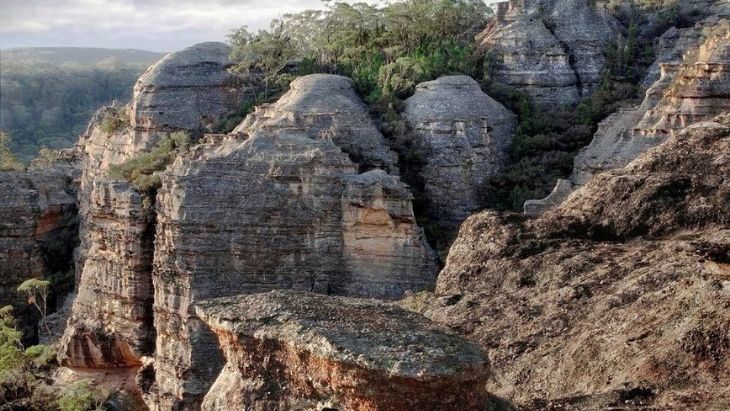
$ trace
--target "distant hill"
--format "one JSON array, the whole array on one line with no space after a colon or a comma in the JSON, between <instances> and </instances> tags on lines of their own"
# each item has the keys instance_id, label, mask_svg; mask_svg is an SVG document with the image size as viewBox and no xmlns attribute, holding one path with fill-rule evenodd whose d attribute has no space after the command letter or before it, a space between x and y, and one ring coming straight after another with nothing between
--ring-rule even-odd
<instances>
[{"instance_id":1,"label":"distant hill","mask_svg":"<svg viewBox=\"0 0 730 411\"><path fill-rule=\"evenodd\" d=\"M126 102L131 98L133 86L140 74L150 65L162 58L166 54L133 49L67 48L20 48L0 50L0 130L9 133L11 140L9 146L20 160L27 161L35 157L41 146L54 149L72 147L95 111L100 107L113 101Z\"/></svg>"},{"instance_id":2,"label":"distant hill","mask_svg":"<svg viewBox=\"0 0 730 411\"><path fill-rule=\"evenodd\" d=\"M161 59L166 53L153 52L149 51L133 49L115 49L93 48L67 47L34 47L32 48L18 48L4 49L0 50L0 59L4 62L12 63L29 62L41 62L54 65L61 65L65 63L88 64L98 64L110 59L117 59L126 64L131 65L149 65Z\"/></svg>"}]
</instances>

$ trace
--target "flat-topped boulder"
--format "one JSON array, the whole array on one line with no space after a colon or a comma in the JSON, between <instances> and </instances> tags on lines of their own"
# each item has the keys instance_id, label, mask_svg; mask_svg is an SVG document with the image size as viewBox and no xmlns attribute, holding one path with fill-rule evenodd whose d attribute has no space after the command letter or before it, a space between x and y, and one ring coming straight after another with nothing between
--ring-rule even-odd
<instances>
[{"instance_id":1,"label":"flat-topped boulder","mask_svg":"<svg viewBox=\"0 0 730 411\"><path fill-rule=\"evenodd\" d=\"M516 118L513 113L484 93L477 82L468 76L446 76L417 85L414 95L405 101L404 118L414 132L415 145L423 154L425 163L420 170L420 176L424 182L424 191L430 202L430 213L435 219L455 228L471 213L479 209L480 202L478 190L484 181L501 170L507 161L507 153L516 128Z\"/></svg>"},{"instance_id":2,"label":"flat-topped boulder","mask_svg":"<svg viewBox=\"0 0 730 411\"><path fill-rule=\"evenodd\" d=\"M165 131L183 129L195 130L211 124L220 116L236 107L240 97L240 87L237 87L237 78L226 70L234 63L229 59L230 47L223 43L215 42L207 42L194 45L177 52L170 53L157 63L149 68L139 79L134 88L134 96L132 102L132 126L137 128L161 130Z\"/></svg>"},{"instance_id":3,"label":"flat-topped boulder","mask_svg":"<svg viewBox=\"0 0 730 411\"><path fill-rule=\"evenodd\" d=\"M253 410L286 409L396 410L434 409L445 410L477 410L485 408L489 396L484 387L489 371L489 363L484 353L476 346L447 333L420 315L374 300L325 296L307 292L273 291L265 294L244 295L200 301L195 311L218 337L228 362L203 401L202 410L248 409Z\"/></svg>"}]
</instances>

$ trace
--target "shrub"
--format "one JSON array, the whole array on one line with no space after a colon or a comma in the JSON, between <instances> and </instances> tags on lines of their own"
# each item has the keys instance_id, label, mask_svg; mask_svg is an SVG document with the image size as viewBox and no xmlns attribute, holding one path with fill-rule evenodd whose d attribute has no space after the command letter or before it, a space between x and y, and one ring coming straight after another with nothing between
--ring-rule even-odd
<instances>
[{"instance_id":1,"label":"shrub","mask_svg":"<svg viewBox=\"0 0 730 411\"><path fill-rule=\"evenodd\" d=\"M101 121L100 127L102 131L108 134L111 134L120 130L130 125L129 117L124 108L114 108L108 107Z\"/></svg>"},{"instance_id":2,"label":"shrub","mask_svg":"<svg viewBox=\"0 0 730 411\"><path fill-rule=\"evenodd\" d=\"M102 406L106 397L102 391L94 387L87 381L81 381L73 384L72 386L65 390L58 402L59 407L61 411L78 411L105 410Z\"/></svg>"},{"instance_id":3,"label":"shrub","mask_svg":"<svg viewBox=\"0 0 730 411\"><path fill-rule=\"evenodd\" d=\"M151 194L161 186L161 180L158 173L166 169L174 160L181 153L187 152L190 146L190 138L188 134L184 132L175 132L163 136L154 148L148 151L128 160L122 164L111 167L109 171L109 176L113 178L126 180L133 184L136 189L145 194Z\"/></svg>"}]
</instances>

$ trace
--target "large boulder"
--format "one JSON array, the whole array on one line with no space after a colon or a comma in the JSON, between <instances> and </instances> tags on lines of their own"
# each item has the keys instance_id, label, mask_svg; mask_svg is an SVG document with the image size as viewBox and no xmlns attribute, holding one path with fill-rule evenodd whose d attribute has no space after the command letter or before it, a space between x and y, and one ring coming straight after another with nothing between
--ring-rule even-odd
<instances>
[{"instance_id":1,"label":"large boulder","mask_svg":"<svg viewBox=\"0 0 730 411\"><path fill-rule=\"evenodd\" d=\"M727 280L730 254L730 119L727 115L690 126L661 145L646 152L625 167L598 175L556 208L533 220L491 212L474 215L464 224L439 277L437 292L425 314L490 349L490 357L501 376L487 387L529 408L604 409L614 407L652 407L660 409L723 409L730 399L730 362L730 284Z\"/></svg>"},{"instance_id":2,"label":"large boulder","mask_svg":"<svg viewBox=\"0 0 730 411\"><path fill-rule=\"evenodd\" d=\"M424 164L420 169L420 178L424 183L424 192L429 201L429 212L433 218L455 228L472 213L480 208L479 189L489 177L501 171L507 161L507 155L516 127L516 116L503 106L482 92L478 83L468 76L447 76L417 85L414 95L405 101L404 118L413 130L416 150L422 153Z\"/></svg>"},{"instance_id":3,"label":"large boulder","mask_svg":"<svg viewBox=\"0 0 730 411\"><path fill-rule=\"evenodd\" d=\"M486 410L488 395L484 387L489 374L489 361L477 346L447 334L420 315L373 300L323 296L306 292L274 291L269 293L201 301L195 310L217 336L227 359L226 364L202 403L202 410L340 409L345 410Z\"/></svg>"}]
</instances>

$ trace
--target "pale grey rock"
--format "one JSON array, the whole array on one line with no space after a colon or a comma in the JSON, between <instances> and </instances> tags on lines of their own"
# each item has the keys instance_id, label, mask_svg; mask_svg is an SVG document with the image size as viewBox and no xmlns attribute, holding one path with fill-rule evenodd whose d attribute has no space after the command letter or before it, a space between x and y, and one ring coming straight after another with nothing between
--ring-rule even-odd
<instances>
[{"instance_id":1,"label":"pale grey rock","mask_svg":"<svg viewBox=\"0 0 730 411\"><path fill-rule=\"evenodd\" d=\"M134 96L131 103L132 127L149 130L172 131L183 129L196 130L210 126L217 118L235 108L241 97L241 88L235 75L228 73L226 69L234 65L229 57L230 47L223 43L209 42L198 44L169 54L146 71L137 82L134 88Z\"/></svg>"},{"instance_id":2,"label":"pale grey rock","mask_svg":"<svg viewBox=\"0 0 730 411\"><path fill-rule=\"evenodd\" d=\"M203 400L202 409L207 411L240 409L255 410L288 409L330 409L359 410L374 409L471 410L484 409L489 396L484 388L489 372L489 364L485 355L474 345L447 334L420 315L373 300L326 296L305 292L273 291L269 293L216 299L199 302L195 311L217 335L228 362Z\"/></svg>"},{"instance_id":3,"label":"pale grey rock","mask_svg":"<svg viewBox=\"0 0 730 411\"><path fill-rule=\"evenodd\" d=\"M448 76L417 85L414 95L405 101L404 118L414 131L416 147L423 152L425 163L420 172L425 184L425 193L430 202L430 215L456 228L470 214L479 209L480 205L478 190L485 180L499 172L507 162L507 154L516 126L516 115L482 92L478 83L468 76Z\"/></svg>"},{"instance_id":4,"label":"pale grey rock","mask_svg":"<svg viewBox=\"0 0 730 411\"><path fill-rule=\"evenodd\" d=\"M537 200L527 200L524 204L524 214L531 216L537 216L559 205L573 190L574 185L570 180L558 179L556 186L546 198Z\"/></svg>"},{"instance_id":5,"label":"pale grey rock","mask_svg":"<svg viewBox=\"0 0 730 411\"><path fill-rule=\"evenodd\" d=\"M536 103L545 107L570 105L593 92L599 81L605 63L604 48L611 41L620 37L622 29L618 21L603 8L597 7L595 3L585 0L512 0L496 4L496 15L494 21L477 37L483 47L491 52L495 58L493 76L494 80L516 87L531 96Z\"/></svg>"}]
</instances>

